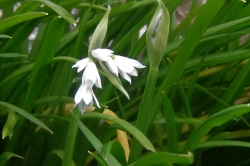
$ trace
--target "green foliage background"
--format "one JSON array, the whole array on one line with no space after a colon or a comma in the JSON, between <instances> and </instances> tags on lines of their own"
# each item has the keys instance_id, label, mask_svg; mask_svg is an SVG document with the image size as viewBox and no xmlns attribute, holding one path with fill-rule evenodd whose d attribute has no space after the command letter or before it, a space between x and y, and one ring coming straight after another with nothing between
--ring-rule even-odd
<instances>
[{"instance_id":1,"label":"green foliage background","mask_svg":"<svg viewBox=\"0 0 250 166\"><path fill-rule=\"evenodd\" d=\"M0 121L2 132L2 137L0 151L0 165L23 165L28 166L51 165L77 165L140 165L144 166L157 165L198 165L213 166L217 165L238 166L249 165L250 132L249 128L250 112L249 102L250 96L250 42L248 38L250 31L250 3L237 0L208 0L205 4L197 0L193 0L187 16L178 26L176 22L176 9L184 0L144 0L138 1L68 0L0 0L0 10L2 14L0 24ZM106 35L102 47L111 49L117 54L139 60L146 68L138 70L138 77L133 77L131 85L122 80L122 84L130 97L130 101L103 75L101 75L103 90L94 89L102 108L94 111L78 115L79 110L74 109L74 96L80 84L78 77L82 77L71 67L75 62L88 56L88 46L94 31L107 11L107 4L111 9L109 15ZM123 148L116 139L116 129L124 130L129 135L130 155L128 162L126 161ZM151 29L150 22L155 20L154 13L159 10L159 3L165 14L158 29ZM103 114L103 109L108 108L117 114L118 118ZM156 33L155 47L150 44L150 35ZM147 24L148 30L139 37L140 31ZM30 36L33 32L37 33L31 43ZM104 122L103 120L114 121L113 125ZM159 65L154 61L159 61Z\"/></svg>"}]
</instances>

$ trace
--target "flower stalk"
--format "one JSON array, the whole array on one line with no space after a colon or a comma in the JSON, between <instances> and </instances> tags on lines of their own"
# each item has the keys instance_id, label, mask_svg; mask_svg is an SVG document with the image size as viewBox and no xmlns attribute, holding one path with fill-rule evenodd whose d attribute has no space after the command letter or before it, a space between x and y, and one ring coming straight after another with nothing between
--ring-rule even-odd
<instances>
[{"instance_id":1,"label":"flower stalk","mask_svg":"<svg viewBox=\"0 0 250 166\"><path fill-rule=\"evenodd\" d=\"M169 14L167 9L161 1L158 1L158 6L154 15L148 27L146 34L146 43L150 66L149 72L145 89L143 94L142 99L139 110L136 123L136 127L140 130L146 135L149 126L148 123L149 116L150 111L157 111L152 108L152 103L154 92L155 85L157 77L158 71L158 67L161 61L167 42L170 21ZM141 154L142 147L139 142L135 138L132 141L131 149L130 162L134 162L140 158Z\"/></svg>"}]
</instances>

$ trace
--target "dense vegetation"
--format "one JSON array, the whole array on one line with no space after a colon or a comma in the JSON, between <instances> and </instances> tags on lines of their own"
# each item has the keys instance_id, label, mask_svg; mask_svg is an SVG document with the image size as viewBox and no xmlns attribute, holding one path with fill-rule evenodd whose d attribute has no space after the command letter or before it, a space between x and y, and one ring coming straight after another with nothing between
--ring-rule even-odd
<instances>
[{"instance_id":1,"label":"dense vegetation","mask_svg":"<svg viewBox=\"0 0 250 166\"><path fill-rule=\"evenodd\" d=\"M241 166L249 165L250 129L250 103L250 42L248 38L250 31L250 1L228 0L208 0L204 3L197 0L192 1L186 17L177 25L176 10L184 0L143 0L139 1L71 0L0 0L0 118L2 137L0 149L0 165L12 166L16 165L35 166L43 165L54 166L106 165L113 166L121 165L138 166L166 165ZM117 62L116 72L112 71L107 60L99 60L105 56L96 58L92 51L99 48L112 50L112 56L106 56L113 62L118 55L139 61L143 66L138 65L133 72L122 73ZM82 101L89 106L85 112L76 95L78 89L87 83L83 81L91 78L88 91L84 91ZM87 69L77 72L76 66L80 68L79 61L86 58L96 66L98 71ZM130 66L136 61L124 59L124 64ZM100 74L101 88L98 84L98 72ZM130 85L127 73L132 75ZM91 99L90 104L84 99ZM89 76L83 76L88 71Z\"/></svg>"}]
</instances>

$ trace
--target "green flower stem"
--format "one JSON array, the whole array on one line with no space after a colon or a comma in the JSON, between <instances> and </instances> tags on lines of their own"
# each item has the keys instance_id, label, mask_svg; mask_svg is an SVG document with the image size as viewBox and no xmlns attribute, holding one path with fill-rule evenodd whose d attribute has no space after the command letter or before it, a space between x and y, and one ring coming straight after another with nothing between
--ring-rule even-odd
<instances>
[{"instance_id":1,"label":"green flower stem","mask_svg":"<svg viewBox=\"0 0 250 166\"><path fill-rule=\"evenodd\" d=\"M78 126L75 120L74 116L72 116L71 119L70 125L68 131L67 139L66 141L65 150L64 154L65 154L63 159L62 166L71 166L71 163L74 149L75 145L76 138L77 134ZM81 113L77 110L77 113L75 114L77 114ZM76 117L79 118L79 116Z\"/></svg>"},{"instance_id":2,"label":"green flower stem","mask_svg":"<svg viewBox=\"0 0 250 166\"><path fill-rule=\"evenodd\" d=\"M153 97L156 80L157 78L158 70L159 69L150 67L146 85L140 106L138 114L136 123L136 127L140 130L145 134L146 134L146 130L148 125L148 116L150 111L154 111L150 109ZM131 147L130 162L133 162L139 159L141 154L142 147L140 143L137 140L133 139L132 142Z\"/></svg>"}]
</instances>

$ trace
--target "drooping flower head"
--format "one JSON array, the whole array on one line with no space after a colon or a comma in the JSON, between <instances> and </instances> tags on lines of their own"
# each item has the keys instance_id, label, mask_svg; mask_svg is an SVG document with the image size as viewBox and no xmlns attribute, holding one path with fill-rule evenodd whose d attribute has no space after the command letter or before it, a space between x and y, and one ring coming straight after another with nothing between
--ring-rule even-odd
<instances>
[{"instance_id":1,"label":"drooping flower head","mask_svg":"<svg viewBox=\"0 0 250 166\"><path fill-rule=\"evenodd\" d=\"M89 58L85 58L85 59L80 60L74 65L71 67L78 67L78 72L83 71L81 70L85 69L82 76L82 84L78 90L75 96L75 102L78 106L81 112L84 113L88 105L89 106L93 106L93 97L94 99L96 104L100 109L99 103L93 92L92 88L94 84L97 88L102 88L101 83L100 75L99 74L96 66L94 62Z\"/></svg>"},{"instance_id":2,"label":"drooping flower head","mask_svg":"<svg viewBox=\"0 0 250 166\"><path fill-rule=\"evenodd\" d=\"M93 98L94 98L96 105L100 108L99 102L98 101L92 89L93 88L86 85L82 84L78 90L75 96L75 104L78 105L79 109L83 114L87 108L87 106L93 106Z\"/></svg>"},{"instance_id":3,"label":"drooping flower head","mask_svg":"<svg viewBox=\"0 0 250 166\"><path fill-rule=\"evenodd\" d=\"M82 83L88 85L90 87L91 87L95 84L97 88L102 88L101 83L100 75L99 74L96 66L94 62L89 58L85 58L85 59L79 61L74 65L71 67L78 67L77 73L83 70L85 67L85 71L83 73L82 79Z\"/></svg>"},{"instance_id":4,"label":"drooping flower head","mask_svg":"<svg viewBox=\"0 0 250 166\"><path fill-rule=\"evenodd\" d=\"M77 72L82 72L80 71L84 70L82 77L82 83L75 96L75 102L78 106L81 112L84 113L87 107L88 106L92 106L93 104L93 99L98 107L100 108L99 103L92 89L94 85L98 88L102 88L100 76L98 72L97 67L93 60L96 61L96 60L100 61L104 63L108 69L103 68L108 74L111 73L115 74L115 79L119 80L118 76L119 74L126 80L131 83L131 79L130 76L137 76L138 74L136 68L142 68L146 67L144 66L139 62L133 59L132 59L118 55L114 55L112 50L106 49L96 49L91 51L91 56L81 60L77 61L75 65L71 66L74 68L78 68ZM129 98L128 94L127 93L124 89L121 84L117 85L117 82L113 84L120 90ZM99 64L103 65L103 63ZM112 79L110 79L111 81L112 83Z\"/></svg>"},{"instance_id":5,"label":"drooping flower head","mask_svg":"<svg viewBox=\"0 0 250 166\"><path fill-rule=\"evenodd\" d=\"M131 79L129 75L133 76L137 76L138 74L136 69L134 68L142 68L146 67L144 66L139 62L133 59L132 59L118 55L114 55L112 50L106 49L95 49L97 50L92 50L91 55L92 53L92 56L101 61L104 61L107 66L112 73L116 75L120 74L124 79L131 83Z\"/></svg>"}]
</instances>

